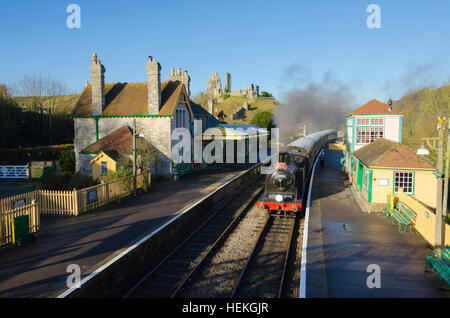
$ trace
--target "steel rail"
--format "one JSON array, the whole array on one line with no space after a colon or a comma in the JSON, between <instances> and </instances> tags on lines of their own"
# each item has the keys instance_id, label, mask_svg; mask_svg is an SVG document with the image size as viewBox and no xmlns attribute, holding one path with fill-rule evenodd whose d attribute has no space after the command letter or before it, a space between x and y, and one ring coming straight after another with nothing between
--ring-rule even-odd
<instances>
[{"instance_id":1,"label":"steel rail","mask_svg":"<svg viewBox=\"0 0 450 318\"><path fill-rule=\"evenodd\" d=\"M275 220L276 216L272 216L267 218L266 222L262 230L259 234L255 244L251 252L248 257L246 262L236 283L233 291L230 298L235 298L241 286L246 274L249 266L254 261L256 252L259 247L263 245L264 241L263 238L265 234L270 233ZM291 222L286 245L286 251L283 260L283 265L281 275L280 282L277 295L278 298L281 298L283 289L286 275L287 265L289 260L292 238L294 233L295 223L297 220L297 215Z\"/></svg>"},{"instance_id":2,"label":"steel rail","mask_svg":"<svg viewBox=\"0 0 450 318\"><path fill-rule=\"evenodd\" d=\"M230 298L234 298L240 286L242 280L253 257L258 246L259 241L260 242L263 235L267 230L269 223L273 222L273 218L269 216L267 216L267 218L262 230L261 231L258 236L255 244L247 259L247 260L236 283Z\"/></svg>"},{"instance_id":3,"label":"steel rail","mask_svg":"<svg viewBox=\"0 0 450 318\"><path fill-rule=\"evenodd\" d=\"M219 245L222 241L231 231L238 223L238 222L242 217L251 207L255 205L255 201L262 193L264 189L263 187L259 190L245 202L239 210L238 215L235 216L231 222L213 244L207 249L202 257L198 263L193 267L191 271L186 274L181 283L171 296L173 299L185 285L188 281L201 267L209 257L212 253Z\"/></svg>"},{"instance_id":4,"label":"steel rail","mask_svg":"<svg viewBox=\"0 0 450 318\"><path fill-rule=\"evenodd\" d=\"M127 292L122 298L128 298L144 284L157 270L161 269L163 265L167 263L173 255L179 251L196 235L207 225L216 217L220 215L227 207L230 202L242 193L241 191L235 191L232 195L227 197L225 201L219 202L221 203L226 202L212 214L199 226L186 238L178 245L159 263L152 269ZM251 185L258 181L262 177L259 175L250 182L247 186ZM250 202L257 198L256 194ZM258 191L258 195L260 194L262 190ZM172 296L173 297L176 293L173 293ZM182 282L186 281L183 278ZM234 222L235 218L231 221ZM176 291L178 293L178 287ZM230 227L228 225L227 229ZM220 236L222 237L224 233Z\"/></svg>"}]
</instances>

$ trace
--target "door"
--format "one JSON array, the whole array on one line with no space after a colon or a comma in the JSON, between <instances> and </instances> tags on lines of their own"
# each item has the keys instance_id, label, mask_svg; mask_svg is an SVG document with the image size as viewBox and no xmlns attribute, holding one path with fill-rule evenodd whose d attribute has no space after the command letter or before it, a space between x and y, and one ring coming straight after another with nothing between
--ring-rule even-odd
<instances>
[{"instance_id":1,"label":"door","mask_svg":"<svg viewBox=\"0 0 450 318\"><path fill-rule=\"evenodd\" d=\"M359 160L358 165L358 172L357 183L359 186L359 191L361 192L362 187L362 183L364 170L364 165Z\"/></svg>"}]
</instances>

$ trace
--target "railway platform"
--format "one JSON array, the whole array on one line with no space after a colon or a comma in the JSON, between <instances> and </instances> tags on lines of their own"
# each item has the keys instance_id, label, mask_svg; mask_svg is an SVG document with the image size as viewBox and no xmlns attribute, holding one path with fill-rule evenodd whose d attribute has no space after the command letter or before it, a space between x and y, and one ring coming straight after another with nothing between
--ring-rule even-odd
<instances>
[{"instance_id":1,"label":"railway platform","mask_svg":"<svg viewBox=\"0 0 450 318\"><path fill-rule=\"evenodd\" d=\"M177 181L156 181L152 186L151 191L136 198L117 205L110 206L106 209L76 217L41 216L41 230L36 239L19 247L4 247L0 249L0 298L9 297L50 297L57 296L60 291L65 288L68 275L66 269L69 264L78 264L81 269L81 279L92 272L108 260L122 251L132 242L161 226L189 206L193 204L236 176L243 171L232 171L186 176Z\"/></svg>"},{"instance_id":2,"label":"railway platform","mask_svg":"<svg viewBox=\"0 0 450 318\"><path fill-rule=\"evenodd\" d=\"M363 213L353 199L350 188L346 186L344 176L340 171L340 159L343 152L336 150L326 150L325 170L323 170L317 165L312 191L308 236L306 276L306 298L385 298L408 298L412 297L437 298L449 298L450 293L439 289L439 279L437 274L425 272L426 265L425 254L429 248L424 240L417 235L409 233L401 234L392 224L390 219L381 213ZM367 280L374 282L369 276L375 273L374 268L378 266L380 287L369 284L372 288L368 287Z\"/></svg>"}]
</instances>

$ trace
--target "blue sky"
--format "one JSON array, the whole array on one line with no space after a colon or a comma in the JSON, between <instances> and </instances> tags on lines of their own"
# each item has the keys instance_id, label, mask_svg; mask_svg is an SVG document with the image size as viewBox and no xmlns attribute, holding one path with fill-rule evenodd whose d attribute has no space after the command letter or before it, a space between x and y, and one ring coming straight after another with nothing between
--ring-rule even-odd
<instances>
[{"instance_id":1,"label":"blue sky","mask_svg":"<svg viewBox=\"0 0 450 318\"><path fill-rule=\"evenodd\" d=\"M12 1L0 0L0 82L12 83L27 74L39 74L63 80L73 92L81 92L86 79L90 79L89 69L92 53L96 52L106 68L106 82L133 82L146 80L145 65L148 56L152 55L162 64L162 78L169 74L171 67L188 70L191 77L191 90L194 94L205 90L209 73L218 72L224 84L224 72L232 73L232 89L242 88L253 83L281 98L284 91L290 88L303 86L310 82L320 82L324 74L331 74L334 80L350 87L360 104L374 98L385 100L390 96L398 99L408 90L423 86L446 84L450 76L450 0L371 1L355 0L336 1L270 1L234 0L222 1L204 0L164 1L142 0L118 1L88 0L55 1L18 0ZM71 2L81 6L81 29L68 29L66 8ZM373 3L381 7L381 29L370 29L366 26L367 6Z\"/></svg>"}]
</instances>

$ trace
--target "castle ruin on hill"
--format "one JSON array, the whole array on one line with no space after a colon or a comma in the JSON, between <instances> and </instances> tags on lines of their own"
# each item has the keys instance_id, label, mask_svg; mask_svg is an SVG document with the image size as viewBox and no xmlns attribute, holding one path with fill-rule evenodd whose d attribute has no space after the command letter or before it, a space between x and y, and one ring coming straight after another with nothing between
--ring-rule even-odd
<instances>
[{"instance_id":1,"label":"castle ruin on hill","mask_svg":"<svg viewBox=\"0 0 450 318\"><path fill-rule=\"evenodd\" d=\"M210 78L207 82L207 94L212 98L218 97L221 94L225 92L229 93L232 96L242 96L246 95L249 98L255 98L259 96L259 86L253 84L253 83L243 89L238 89L231 92L231 74L226 72L225 77L225 83L224 92L222 89L221 81L220 77L217 72L210 74Z\"/></svg>"}]
</instances>

